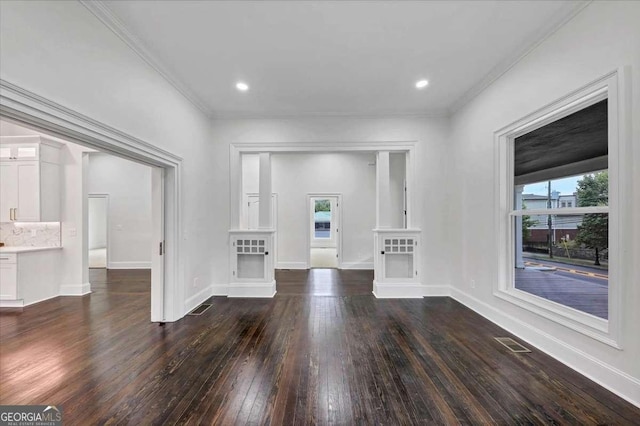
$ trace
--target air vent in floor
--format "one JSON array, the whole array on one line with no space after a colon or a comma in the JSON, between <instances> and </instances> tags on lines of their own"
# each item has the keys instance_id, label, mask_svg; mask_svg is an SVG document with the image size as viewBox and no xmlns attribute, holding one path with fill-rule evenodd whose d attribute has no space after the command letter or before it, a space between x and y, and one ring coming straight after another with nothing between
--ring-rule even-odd
<instances>
[{"instance_id":1,"label":"air vent in floor","mask_svg":"<svg viewBox=\"0 0 640 426\"><path fill-rule=\"evenodd\" d=\"M213 305L209 304L201 304L188 314L189 315L201 315Z\"/></svg>"},{"instance_id":2,"label":"air vent in floor","mask_svg":"<svg viewBox=\"0 0 640 426\"><path fill-rule=\"evenodd\" d=\"M514 339L507 337L495 337L496 340L503 345L513 352L518 353L526 353L531 352L530 350L514 340Z\"/></svg>"}]
</instances>

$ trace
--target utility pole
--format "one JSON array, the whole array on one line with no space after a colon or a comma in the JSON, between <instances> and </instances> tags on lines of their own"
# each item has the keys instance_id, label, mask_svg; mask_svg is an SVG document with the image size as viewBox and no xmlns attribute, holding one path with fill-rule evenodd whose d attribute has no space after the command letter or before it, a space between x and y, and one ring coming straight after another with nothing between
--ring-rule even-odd
<instances>
[{"instance_id":1,"label":"utility pole","mask_svg":"<svg viewBox=\"0 0 640 426\"><path fill-rule=\"evenodd\" d=\"M549 257L553 259L553 243L552 238L553 234L552 225L552 218L550 213L548 216L548 245ZM548 193L547 208L550 209L552 208L551 197L551 181L548 181Z\"/></svg>"}]
</instances>

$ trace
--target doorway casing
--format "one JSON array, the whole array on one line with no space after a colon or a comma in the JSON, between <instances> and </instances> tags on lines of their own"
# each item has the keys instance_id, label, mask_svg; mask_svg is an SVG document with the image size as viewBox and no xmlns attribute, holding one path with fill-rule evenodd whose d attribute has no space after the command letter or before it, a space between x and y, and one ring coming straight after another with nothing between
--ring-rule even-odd
<instances>
[{"instance_id":1,"label":"doorway casing","mask_svg":"<svg viewBox=\"0 0 640 426\"><path fill-rule=\"evenodd\" d=\"M151 291L151 322L171 322L182 318L186 313L184 307L184 288L180 284L181 263L180 258L180 209L182 158L171 153L63 106L4 80L0 80L0 116L14 121L22 125L40 130L74 143L118 156L159 169L155 174L163 177L162 203L164 224L159 223L159 228L154 230L154 241L163 234L163 253L161 259L154 259L155 262L161 262L164 267L164 273L160 280L153 280ZM86 231L87 213L85 208L83 227ZM83 264L83 270L88 270L88 264ZM160 256L159 251L153 250L154 255Z\"/></svg>"},{"instance_id":2,"label":"doorway casing","mask_svg":"<svg viewBox=\"0 0 640 426\"><path fill-rule=\"evenodd\" d=\"M377 161L376 192L376 230L372 230L372 238L375 231L381 229L392 229L388 224L389 180L389 155L393 153L400 153L405 155L406 165L405 171L406 177L406 223L405 228L413 228L417 233L421 231L414 226L415 217L420 217L420 203L416 202L414 187L417 154L416 153L417 141L364 141L344 142L340 141L328 142L274 142L240 143L230 144L229 158L230 198L230 221L228 243L230 247L235 234L242 231L243 204L244 200L242 176L242 156L246 154L259 154L264 161L265 169L270 171L264 175L266 179L265 188L265 202L267 193L271 194L270 167L269 158L270 154L289 153L322 153L363 152L376 153L379 158L386 159L386 173ZM251 289L255 294L245 291L243 297L271 297L276 293L269 287L268 292L261 292L248 285L241 284L244 290ZM239 285L234 283L234 269L230 266L229 275L229 289ZM401 288L399 291L386 294L380 297L406 297ZM411 285L418 289L422 292L421 283L415 283ZM230 265L233 265L234 252L230 251ZM261 178L263 173L261 160ZM274 281L272 289L276 290ZM379 264L375 262L374 253L374 265Z\"/></svg>"}]
</instances>

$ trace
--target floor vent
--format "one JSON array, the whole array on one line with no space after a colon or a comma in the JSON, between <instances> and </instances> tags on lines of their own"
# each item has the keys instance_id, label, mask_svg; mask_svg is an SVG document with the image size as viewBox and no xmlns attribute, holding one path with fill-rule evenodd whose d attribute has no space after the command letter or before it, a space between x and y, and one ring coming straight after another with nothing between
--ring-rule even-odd
<instances>
[{"instance_id":1,"label":"floor vent","mask_svg":"<svg viewBox=\"0 0 640 426\"><path fill-rule=\"evenodd\" d=\"M188 314L189 315L201 315L206 311L213 305L210 304L201 304Z\"/></svg>"},{"instance_id":2,"label":"floor vent","mask_svg":"<svg viewBox=\"0 0 640 426\"><path fill-rule=\"evenodd\" d=\"M503 345L513 352L518 353L527 353L531 352L530 350L514 340L514 339L507 337L495 337L496 340Z\"/></svg>"}]
</instances>

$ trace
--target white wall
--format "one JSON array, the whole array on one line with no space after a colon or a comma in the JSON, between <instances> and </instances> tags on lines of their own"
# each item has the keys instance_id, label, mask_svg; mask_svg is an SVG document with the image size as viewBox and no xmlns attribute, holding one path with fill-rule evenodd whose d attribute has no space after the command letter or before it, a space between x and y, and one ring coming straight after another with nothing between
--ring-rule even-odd
<instances>
[{"instance_id":1,"label":"white wall","mask_svg":"<svg viewBox=\"0 0 640 426\"><path fill-rule=\"evenodd\" d=\"M107 220L108 214L108 202L107 198L89 197L88 202L88 246L89 250L98 249L102 249L107 247L107 228L108 224ZM88 194L92 194L90 190Z\"/></svg>"},{"instance_id":2,"label":"white wall","mask_svg":"<svg viewBox=\"0 0 640 426\"><path fill-rule=\"evenodd\" d=\"M89 157L88 178L88 194L109 194L109 263L108 268L118 269L135 268L151 268L152 237L151 218L151 167L123 159L109 154L99 153L90 153Z\"/></svg>"},{"instance_id":3,"label":"white wall","mask_svg":"<svg viewBox=\"0 0 640 426\"><path fill-rule=\"evenodd\" d=\"M266 118L213 120L213 141L217 151L216 156L228 156L229 150L228 145L232 143L267 143L280 142L299 143L344 142L417 141L416 160L415 226L423 228L422 267L425 273L423 283L430 287L425 291L433 295L450 282L450 261L446 247L449 236L447 225L447 210L440 207L447 204L447 190L445 184L445 178L447 169L446 156L448 132L448 122L447 118L431 117L364 117L358 118L336 117L317 118ZM227 163L222 168L213 170L218 179L228 181L229 169ZM370 233L369 240L372 244L374 234Z\"/></svg>"},{"instance_id":4,"label":"white wall","mask_svg":"<svg viewBox=\"0 0 640 426\"><path fill-rule=\"evenodd\" d=\"M459 298L485 315L640 405L640 312L639 259L640 227L629 227L623 242L624 266L619 284L624 286L622 301L623 322L622 351L614 348L494 297L492 290L497 271L495 215L497 205L493 197L495 163L494 146L494 132L582 86L622 66L631 66L630 91L632 114L633 162L640 165L640 118L640 8L639 2L593 2L575 17L457 113L452 120L452 148L449 155L451 204L449 209L450 249L452 280ZM620 206L628 217L640 218L640 168L635 167L635 176L623 176L628 183L632 179L633 187L626 196L628 201ZM470 288L470 279L475 279L476 287Z\"/></svg>"},{"instance_id":5,"label":"white wall","mask_svg":"<svg viewBox=\"0 0 640 426\"><path fill-rule=\"evenodd\" d=\"M228 151L215 156L210 137L211 121L188 101L80 3L73 1L30 1L26 2L2 2L0 18L0 38L2 42L0 53L0 78L184 158L181 180L181 274L185 301L194 306L207 297L212 283L228 282L228 255L226 234L228 226L228 177L211 171L227 169Z\"/></svg>"},{"instance_id":6,"label":"white wall","mask_svg":"<svg viewBox=\"0 0 640 426\"><path fill-rule=\"evenodd\" d=\"M373 253L372 230L375 226L375 167L367 165L376 157L370 153L324 153L314 154L272 154L272 189L278 196L278 262L294 267L305 267L308 253L309 217L307 193L342 193L342 223L340 231L343 239L342 260L343 268L373 268Z\"/></svg>"}]
</instances>

